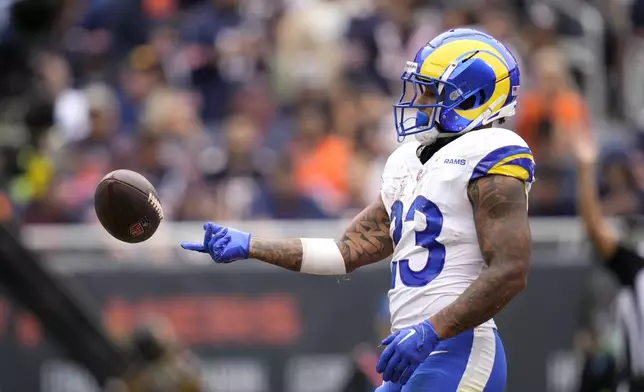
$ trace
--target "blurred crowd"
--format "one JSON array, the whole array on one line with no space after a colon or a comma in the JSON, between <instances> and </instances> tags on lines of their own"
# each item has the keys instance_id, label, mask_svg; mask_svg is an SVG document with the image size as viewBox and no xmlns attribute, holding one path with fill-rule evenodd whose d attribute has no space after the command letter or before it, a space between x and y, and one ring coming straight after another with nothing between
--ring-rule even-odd
<instances>
[{"instance_id":1,"label":"blurred crowd","mask_svg":"<svg viewBox=\"0 0 644 392\"><path fill-rule=\"evenodd\" d=\"M127 168L143 173L157 188L168 220L322 219L350 216L378 195L381 170L389 153L397 146L391 107L400 90L400 74L404 65L423 44L443 30L461 26L476 26L502 40L515 52L523 70L518 115L508 123L529 142L537 161L537 181L530 197L532 215L574 215L574 167L565 148L566 140L580 133L594 133L606 150L600 175L606 214L630 214L644 211L644 138L639 138L644 119L644 0L547 1L325 0L45 0L54 14L47 34L37 37L13 19L21 14L4 1L0 7L0 95L0 220L17 219L24 223L80 222L93 220L93 192L98 181L112 169Z\"/></svg>"}]
</instances>

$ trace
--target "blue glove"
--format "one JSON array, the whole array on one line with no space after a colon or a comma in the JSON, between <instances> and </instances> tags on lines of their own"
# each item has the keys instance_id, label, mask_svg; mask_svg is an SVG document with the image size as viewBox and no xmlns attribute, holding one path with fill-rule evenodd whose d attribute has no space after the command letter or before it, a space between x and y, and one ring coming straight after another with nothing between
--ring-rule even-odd
<instances>
[{"instance_id":1,"label":"blue glove","mask_svg":"<svg viewBox=\"0 0 644 392\"><path fill-rule=\"evenodd\" d=\"M216 263L229 263L241 259L247 259L249 255L250 238L250 234L230 228L220 226L216 224L208 222L203 225L205 231L203 243L187 242L182 242L180 246L184 249L209 254Z\"/></svg>"},{"instance_id":2,"label":"blue glove","mask_svg":"<svg viewBox=\"0 0 644 392\"><path fill-rule=\"evenodd\" d=\"M439 338L429 320L400 330L390 335L380 343L387 346L382 353L378 361L376 368L377 372L383 374L383 380L405 385L418 366L426 359L439 343Z\"/></svg>"}]
</instances>

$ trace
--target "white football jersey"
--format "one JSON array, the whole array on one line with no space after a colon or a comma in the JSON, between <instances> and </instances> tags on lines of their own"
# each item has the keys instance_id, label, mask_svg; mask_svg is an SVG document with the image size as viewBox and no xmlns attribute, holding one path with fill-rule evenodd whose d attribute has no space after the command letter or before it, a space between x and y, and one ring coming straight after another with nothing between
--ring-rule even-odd
<instances>
[{"instance_id":1,"label":"white football jersey","mask_svg":"<svg viewBox=\"0 0 644 392\"><path fill-rule=\"evenodd\" d=\"M391 154L384 169L381 196L391 219L390 233L395 245L391 265L392 274L389 295L391 319L393 331L418 323L436 313L454 301L480 274L486 266L480 250L473 218L473 210L467 195L467 187L471 180L487 175L497 174L515 177L524 181L528 192L534 177L534 162L532 154L525 141L518 135L510 130L499 128L490 128L467 133L443 147L423 165L417 156L418 142L405 143ZM494 321L490 320L483 325L495 326Z\"/></svg>"}]
</instances>

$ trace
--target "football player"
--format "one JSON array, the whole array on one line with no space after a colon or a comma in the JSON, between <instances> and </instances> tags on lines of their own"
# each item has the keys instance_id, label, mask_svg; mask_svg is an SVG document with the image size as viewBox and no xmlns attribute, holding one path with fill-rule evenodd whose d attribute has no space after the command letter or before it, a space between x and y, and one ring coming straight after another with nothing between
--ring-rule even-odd
<instances>
[{"instance_id":1,"label":"football player","mask_svg":"<svg viewBox=\"0 0 644 392\"><path fill-rule=\"evenodd\" d=\"M376 365L384 380L377 392L473 391L502 392L506 381L506 360L504 350L492 317L525 287L531 251L531 237L528 219L528 194L534 175L534 161L531 151L521 137L509 130L492 126L493 122L514 115L520 77L516 60L507 48L493 37L473 29L455 29L443 33L421 48L402 72L403 93L394 107L394 118L399 141L411 135L415 140L402 144L389 158L383 173L381 192L374 202L360 213L338 239L314 238L267 239L211 223L204 224L205 235L202 243L181 243L184 249L208 253L217 264L251 258L307 274L342 275L392 255L389 295L392 334L381 342L386 346Z\"/></svg>"}]
</instances>

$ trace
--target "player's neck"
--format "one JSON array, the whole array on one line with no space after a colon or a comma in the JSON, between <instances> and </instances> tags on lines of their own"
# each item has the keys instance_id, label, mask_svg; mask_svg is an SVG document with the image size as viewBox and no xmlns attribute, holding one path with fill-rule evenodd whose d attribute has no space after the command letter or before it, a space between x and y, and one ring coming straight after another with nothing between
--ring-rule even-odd
<instances>
[{"instance_id":1,"label":"player's neck","mask_svg":"<svg viewBox=\"0 0 644 392\"><path fill-rule=\"evenodd\" d=\"M444 138L437 139L434 143L428 146L422 146L424 145L419 146L417 151L417 155L423 165L437 152L443 147L451 142L461 136L460 134L459 136Z\"/></svg>"},{"instance_id":2,"label":"player's neck","mask_svg":"<svg viewBox=\"0 0 644 392\"><path fill-rule=\"evenodd\" d=\"M417 150L417 155L423 165L437 152L442 148L448 144L466 134L464 133L453 137L438 138L432 145L426 146L420 145ZM474 132L478 130L483 129L491 128L493 124L487 124L487 125L479 127L467 133Z\"/></svg>"}]
</instances>

